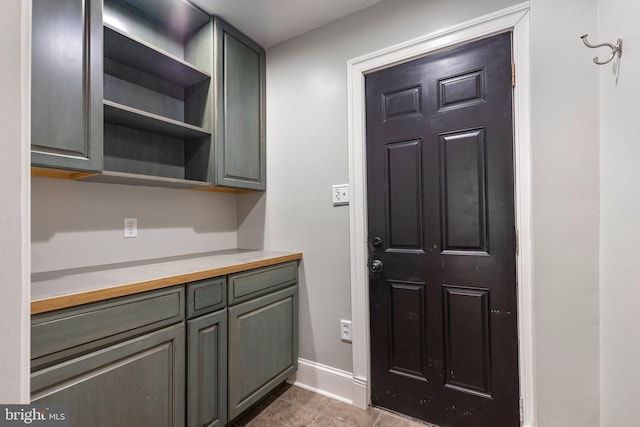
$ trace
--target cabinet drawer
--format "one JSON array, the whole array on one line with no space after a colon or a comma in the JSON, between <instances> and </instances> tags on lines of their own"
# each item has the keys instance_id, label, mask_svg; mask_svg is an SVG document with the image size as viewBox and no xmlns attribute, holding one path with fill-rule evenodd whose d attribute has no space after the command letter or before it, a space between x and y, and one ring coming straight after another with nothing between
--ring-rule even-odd
<instances>
[{"instance_id":1,"label":"cabinet drawer","mask_svg":"<svg viewBox=\"0 0 640 427\"><path fill-rule=\"evenodd\" d=\"M213 278L192 283L187 286L187 302L188 300L187 314L188 318L198 316L212 312L224 307L226 303L226 283L225 278Z\"/></svg>"},{"instance_id":2,"label":"cabinet drawer","mask_svg":"<svg viewBox=\"0 0 640 427\"><path fill-rule=\"evenodd\" d=\"M290 286L297 282L297 262L294 261L286 263L230 275L228 284L229 290L228 303L232 305Z\"/></svg>"},{"instance_id":3,"label":"cabinet drawer","mask_svg":"<svg viewBox=\"0 0 640 427\"><path fill-rule=\"evenodd\" d=\"M31 340L32 368L44 365L88 351L139 334L184 320L184 287L173 287L165 290L154 291L138 295L121 298L34 316L31 323Z\"/></svg>"}]
</instances>

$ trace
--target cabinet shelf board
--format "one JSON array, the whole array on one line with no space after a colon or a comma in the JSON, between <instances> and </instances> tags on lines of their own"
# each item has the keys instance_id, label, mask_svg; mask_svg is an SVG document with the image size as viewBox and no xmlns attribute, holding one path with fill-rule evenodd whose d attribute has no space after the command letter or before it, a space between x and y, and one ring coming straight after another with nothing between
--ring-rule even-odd
<instances>
[{"instance_id":1,"label":"cabinet shelf board","mask_svg":"<svg viewBox=\"0 0 640 427\"><path fill-rule=\"evenodd\" d=\"M187 139L192 139L209 136L212 134L203 128L160 116L110 101L104 99L104 118L106 122L131 128L147 131L166 136Z\"/></svg>"},{"instance_id":2,"label":"cabinet shelf board","mask_svg":"<svg viewBox=\"0 0 640 427\"><path fill-rule=\"evenodd\" d=\"M104 55L116 61L133 67L183 87L188 87L211 78L210 74L197 68L193 65L138 38L125 33L114 26L104 23Z\"/></svg>"},{"instance_id":3,"label":"cabinet shelf board","mask_svg":"<svg viewBox=\"0 0 640 427\"><path fill-rule=\"evenodd\" d=\"M208 14L201 10L196 6L184 0L125 0L130 4L142 11L164 25L172 32L182 34L186 34L194 30L208 22L210 18Z\"/></svg>"},{"instance_id":4,"label":"cabinet shelf board","mask_svg":"<svg viewBox=\"0 0 640 427\"><path fill-rule=\"evenodd\" d=\"M86 181L118 184L137 185L170 188L176 188L189 189L210 186L211 184L207 182L183 179L165 177L113 171L104 171L99 174L86 177L81 180Z\"/></svg>"}]
</instances>

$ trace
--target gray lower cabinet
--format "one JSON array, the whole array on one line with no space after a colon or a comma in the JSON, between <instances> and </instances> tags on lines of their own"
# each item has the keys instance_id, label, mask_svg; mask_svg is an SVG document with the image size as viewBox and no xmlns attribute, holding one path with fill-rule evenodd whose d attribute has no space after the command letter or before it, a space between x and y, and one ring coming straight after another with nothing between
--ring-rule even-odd
<instances>
[{"instance_id":1,"label":"gray lower cabinet","mask_svg":"<svg viewBox=\"0 0 640 427\"><path fill-rule=\"evenodd\" d=\"M188 321L187 402L187 427L218 426L224 426L227 421L227 313L225 309L217 312L199 317Z\"/></svg>"},{"instance_id":2,"label":"gray lower cabinet","mask_svg":"<svg viewBox=\"0 0 640 427\"><path fill-rule=\"evenodd\" d=\"M185 339L184 324L180 323L151 333L86 354L34 372L31 377L32 402L39 404L63 404L68 406L70 425L75 427L150 426L184 426L184 387Z\"/></svg>"},{"instance_id":3,"label":"gray lower cabinet","mask_svg":"<svg viewBox=\"0 0 640 427\"><path fill-rule=\"evenodd\" d=\"M216 16L215 27L214 58L216 78L216 91L215 161L212 165L214 169L214 185L243 189L258 190L266 190L265 116L265 52L263 48L243 34Z\"/></svg>"},{"instance_id":4,"label":"gray lower cabinet","mask_svg":"<svg viewBox=\"0 0 640 427\"><path fill-rule=\"evenodd\" d=\"M187 353L187 427L201 427L224 426L227 421L227 323L226 296L226 277L220 277L191 283L187 285L188 346Z\"/></svg>"},{"instance_id":5,"label":"gray lower cabinet","mask_svg":"<svg viewBox=\"0 0 640 427\"><path fill-rule=\"evenodd\" d=\"M229 418L233 419L257 402L296 371L297 367L298 337L298 287L294 286L237 305L229 308L228 358L229 376Z\"/></svg>"},{"instance_id":6,"label":"gray lower cabinet","mask_svg":"<svg viewBox=\"0 0 640 427\"><path fill-rule=\"evenodd\" d=\"M32 164L36 166L88 171L99 171L102 167L103 112L102 103L103 86L102 71L103 67L102 48L102 0L33 0L32 9L31 122L31 136Z\"/></svg>"},{"instance_id":7,"label":"gray lower cabinet","mask_svg":"<svg viewBox=\"0 0 640 427\"><path fill-rule=\"evenodd\" d=\"M33 316L31 328L31 344L32 348L31 399L35 403L68 405L71 426L84 427L89 426L183 426L185 421L185 288L180 286L51 312Z\"/></svg>"},{"instance_id":8,"label":"gray lower cabinet","mask_svg":"<svg viewBox=\"0 0 640 427\"><path fill-rule=\"evenodd\" d=\"M71 426L176 426L201 427L224 426L263 398L297 370L298 336L298 305L297 262L293 261L153 291L36 315L31 319L31 397L33 403L68 405Z\"/></svg>"}]
</instances>

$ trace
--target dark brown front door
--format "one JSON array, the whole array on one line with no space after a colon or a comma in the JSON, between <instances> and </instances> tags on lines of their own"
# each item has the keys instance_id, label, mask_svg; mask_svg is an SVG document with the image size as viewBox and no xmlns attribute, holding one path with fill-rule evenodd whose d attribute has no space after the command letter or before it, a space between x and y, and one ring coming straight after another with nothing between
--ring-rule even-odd
<instances>
[{"instance_id":1,"label":"dark brown front door","mask_svg":"<svg viewBox=\"0 0 640 427\"><path fill-rule=\"evenodd\" d=\"M519 426L519 399L516 292L514 186L511 67L511 33L503 33L366 75L367 175L372 397L372 403L443 426Z\"/></svg>"}]
</instances>

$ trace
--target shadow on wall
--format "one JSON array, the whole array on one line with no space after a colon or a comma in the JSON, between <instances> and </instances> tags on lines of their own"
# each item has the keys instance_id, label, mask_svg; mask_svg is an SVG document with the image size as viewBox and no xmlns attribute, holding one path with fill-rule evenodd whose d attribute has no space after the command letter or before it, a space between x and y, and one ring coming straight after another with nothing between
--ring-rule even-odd
<instances>
[{"instance_id":1,"label":"shadow on wall","mask_svg":"<svg viewBox=\"0 0 640 427\"><path fill-rule=\"evenodd\" d=\"M311 303L307 286L305 264L304 257L300 262L298 271L299 299L299 331L305 334L299 334L299 357L305 359L314 361L317 360L317 355L313 343L317 342L314 337L314 329L312 324L311 311L310 307Z\"/></svg>"},{"instance_id":2,"label":"shadow on wall","mask_svg":"<svg viewBox=\"0 0 640 427\"><path fill-rule=\"evenodd\" d=\"M236 229L236 195L232 194L198 191L71 181L47 178L32 177L32 198L31 202L32 228L32 243L49 242L57 233L112 231L120 232L123 228L123 217L137 217L139 230L186 229L195 234L233 233Z\"/></svg>"},{"instance_id":3,"label":"shadow on wall","mask_svg":"<svg viewBox=\"0 0 640 427\"><path fill-rule=\"evenodd\" d=\"M270 248L265 248L265 237L266 193L262 192L238 194L237 205L238 247L246 249L272 249Z\"/></svg>"}]
</instances>

